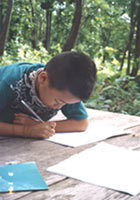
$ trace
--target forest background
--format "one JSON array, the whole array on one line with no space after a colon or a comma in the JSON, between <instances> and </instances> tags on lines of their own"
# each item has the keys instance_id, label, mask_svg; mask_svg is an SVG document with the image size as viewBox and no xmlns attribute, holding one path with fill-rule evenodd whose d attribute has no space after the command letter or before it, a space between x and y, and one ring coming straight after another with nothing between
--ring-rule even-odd
<instances>
[{"instance_id":1,"label":"forest background","mask_svg":"<svg viewBox=\"0 0 140 200\"><path fill-rule=\"evenodd\" d=\"M140 116L140 0L66 0L6 0L0 0L0 66L18 62L25 61L37 63L41 62L46 63L51 59L51 57L63 51L69 51L74 50L83 52L90 56L96 63L98 72L98 77L95 89L90 99L85 103L87 107L115 112Z\"/></svg>"}]
</instances>

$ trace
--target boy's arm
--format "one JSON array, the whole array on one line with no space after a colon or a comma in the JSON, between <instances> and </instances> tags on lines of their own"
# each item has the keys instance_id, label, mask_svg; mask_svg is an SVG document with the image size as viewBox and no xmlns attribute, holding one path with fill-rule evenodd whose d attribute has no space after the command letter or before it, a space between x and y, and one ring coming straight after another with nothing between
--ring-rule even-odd
<instances>
[{"instance_id":1,"label":"boy's arm","mask_svg":"<svg viewBox=\"0 0 140 200\"><path fill-rule=\"evenodd\" d=\"M55 130L57 132L70 132L85 131L87 129L88 125L88 118L81 120L68 119L66 120L56 121L56 125Z\"/></svg>"},{"instance_id":2,"label":"boy's arm","mask_svg":"<svg viewBox=\"0 0 140 200\"><path fill-rule=\"evenodd\" d=\"M70 132L81 131L85 131L87 129L88 125L88 114L85 107L83 102L77 102L79 103L71 104L67 104L64 106L63 106L61 110L64 115L67 119L65 120L60 121L56 121L56 132Z\"/></svg>"},{"instance_id":3,"label":"boy's arm","mask_svg":"<svg viewBox=\"0 0 140 200\"><path fill-rule=\"evenodd\" d=\"M23 131L23 126L22 125L18 125L2 122L0 122L0 136L24 136L22 135Z\"/></svg>"},{"instance_id":4,"label":"boy's arm","mask_svg":"<svg viewBox=\"0 0 140 200\"><path fill-rule=\"evenodd\" d=\"M11 124L3 122L0 122L0 136L14 136L21 137L38 138L48 138L54 134L55 133L55 129L56 123L54 122L37 123L32 125L22 124Z\"/></svg>"},{"instance_id":5,"label":"boy's arm","mask_svg":"<svg viewBox=\"0 0 140 200\"><path fill-rule=\"evenodd\" d=\"M51 121L54 123L54 121L56 125L55 128L55 132L68 132L81 131L85 131L87 129L88 125L88 118L87 118L80 120L72 119L68 119L55 121L55 119ZM15 118L14 123L24 125L35 125L37 123L41 124L29 116L25 114L21 113L17 113L19 114L15 114ZM48 124L52 122L50 121L49 123L49 121L42 124Z\"/></svg>"}]
</instances>

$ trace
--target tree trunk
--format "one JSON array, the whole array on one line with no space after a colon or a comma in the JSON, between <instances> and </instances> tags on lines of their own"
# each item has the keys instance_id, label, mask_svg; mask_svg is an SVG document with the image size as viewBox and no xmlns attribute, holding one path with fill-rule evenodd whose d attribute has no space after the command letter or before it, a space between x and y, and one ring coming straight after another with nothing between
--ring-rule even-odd
<instances>
[{"instance_id":1,"label":"tree trunk","mask_svg":"<svg viewBox=\"0 0 140 200\"><path fill-rule=\"evenodd\" d=\"M73 48L77 38L80 27L81 20L82 16L82 0L76 0L76 7L74 17L72 23L72 25L70 33L63 48L63 51L69 51Z\"/></svg>"},{"instance_id":2,"label":"tree trunk","mask_svg":"<svg viewBox=\"0 0 140 200\"><path fill-rule=\"evenodd\" d=\"M43 22L42 24L42 19L40 19L39 31L38 38L40 42L42 38L42 26Z\"/></svg>"},{"instance_id":3,"label":"tree trunk","mask_svg":"<svg viewBox=\"0 0 140 200\"><path fill-rule=\"evenodd\" d=\"M135 24L136 20L134 16L135 8L136 10L135 0L132 0L131 3L131 18L130 31L129 36L128 51L128 59L127 70L126 74L129 75L130 73L130 68L131 54L131 49L132 43L134 32Z\"/></svg>"},{"instance_id":4,"label":"tree trunk","mask_svg":"<svg viewBox=\"0 0 140 200\"><path fill-rule=\"evenodd\" d=\"M3 1L1 0L0 5L0 34L2 30L3 20L2 12L3 8Z\"/></svg>"},{"instance_id":5,"label":"tree trunk","mask_svg":"<svg viewBox=\"0 0 140 200\"><path fill-rule=\"evenodd\" d=\"M124 63L124 62L126 55L127 49L128 51L129 41L124 51L123 56L121 62L120 69L118 70L122 71Z\"/></svg>"},{"instance_id":6,"label":"tree trunk","mask_svg":"<svg viewBox=\"0 0 140 200\"><path fill-rule=\"evenodd\" d=\"M46 50L49 50L50 46L50 40L51 32L51 28L52 14L52 10L51 12L49 8L47 9L46 10L46 20L47 22L46 31L45 46Z\"/></svg>"},{"instance_id":7,"label":"tree trunk","mask_svg":"<svg viewBox=\"0 0 140 200\"><path fill-rule=\"evenodd\" d=\"M36 49L37 45L37 35L36 30L37 29L33 28L32 33L32 41L31 39L32 44L32 48L35 49Z\"/></svg>"},{"instance_id":8,"label":"tree trunk","mask_svg":"<svg viewBox=\"0 0 140 200\"><path fill-rule=\"evenodd\" d=\"M8 4L6 16L5 21L3 27L3 29L0 36L0 56L1 56L3 55L6 42L8 36L9 26L10 28L10 23L11 19L12 11L14 0L8 0L8 1L7 5Z\"/></svg>"},{"instance_id":9,"label":"tree trunk","mask_svg":"<svg viewBox=\"0 0 140 200\"><path fill-rule=\"evenodd\" d=\"M54 0L46 0L46 1L41 3L41 8L45 10L46 12L46 33L44 43L44 47L47 49L45 50L49 50L50 46L51 29L52 17L52 12Z\"/></svg>"},{"instance_id":10,"label":"tree trunk","mask_svg":"<svg viewBox=\"0 0 140 200\"><path fill-rule=\"evenodd\" d=\"M131 75L134 76L136 76L138 72L138 71L140 68L140 3L138 8L137 15L137 19L136 17L137 21L137 25L136 38L135 53L135 65L133 67Z\"/></svg>"},{"instance_id":11,"label":"tree trunk","mask_svg":"<svg viewBox=\"0 0 140 200\"><path fill-rule=\"evenodd\" d=\"M37 35L36 24L35 15L34 6L32 0L30 0L31 7L32 19L33 25L32 34L32 38L31 43L32 41L32 46L35 50L37 46Z\"/></svg>"}]
</instances>

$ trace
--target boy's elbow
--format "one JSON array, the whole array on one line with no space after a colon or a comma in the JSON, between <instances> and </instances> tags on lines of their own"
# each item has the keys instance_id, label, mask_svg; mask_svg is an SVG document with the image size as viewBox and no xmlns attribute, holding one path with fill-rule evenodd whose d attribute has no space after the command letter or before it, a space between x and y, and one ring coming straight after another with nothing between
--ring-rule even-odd
<instances>
[{"instance_id":1,"label":"boy's elbow","mask_svg":"<svg viewBox=\"0 0 140 200\"><path fill-rule=\"evenodd\" d=\"M80 131L86 131L88 127L89 122L88 119L89 118L85 118L87 119L81 120L80 125Z\"/></svg>"}]
</instances>

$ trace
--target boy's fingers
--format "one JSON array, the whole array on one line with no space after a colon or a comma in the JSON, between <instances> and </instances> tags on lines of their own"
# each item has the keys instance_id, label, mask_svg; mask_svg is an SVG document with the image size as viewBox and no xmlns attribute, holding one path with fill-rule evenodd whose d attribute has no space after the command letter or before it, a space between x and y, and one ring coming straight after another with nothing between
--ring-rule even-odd
<instances>
[{"instance_id":1,"label":"boy's fingers","mask_svg":"<svg viewBox=\"0 0 140 200\"><path fill-rule=\"evenodd\" d=\"M26 125L24 126L23 135L23 136L37 138L48 138L54 135L55 131L55 129L56 123L54 122L49 122L45 123L39 123L38 125L38 123L34 125L28 126L26 122Z\"/></svg>"},{"instance_id":2,"label":"boy's fingers","mask_svg":"<svg viewBox=\"0 0 140 200\"><path fill-rule=\"evenodd\" d=\"M30 117L26 114L22 113L16 113L15 116L18 117Z\"/></svg>"},{"instance_id":3,"label":"boy's fingers","mask_svg":"<svg viewBox=\"0 0 140 200\"><path fill-rule=\"evenodd\" d=\"M12 121L15 123L13 124L19 124L19 121L17 120Z\"/></svg>"},{"instance_id":4,"label":"boy's fingers","mask_svg":"<svg viewBox=\"0 0 140 200\"><path fill-rule=\"evenodd\" d=\"M49 124L51 128L55 128L56 126L56 122L49 122Z\"/></svg>"},{"instance_id":5,"label":"boy's fingers","mask_svg":"<svg viewBox=\"0 0 140 200\"><path fill-rule=\"evenodd\" d=\"M45 132L47 131L48 134L54 134L55 133L55 129L51 127L47 127L46 131Z\"/></svg>"},{"instance_id":6,"label":"boy's fingers","mask_svg":"<svg viewBox=\"0 0 140 200\"><path fill-rule=\"evenodd\" d=\"M22 118L17 118L19 119L15 119L13 122L17 124L25 124L26 120Z\"/></svg>"}]
</instances>

